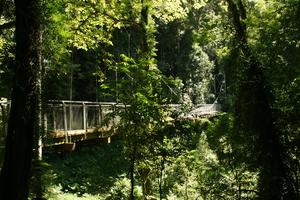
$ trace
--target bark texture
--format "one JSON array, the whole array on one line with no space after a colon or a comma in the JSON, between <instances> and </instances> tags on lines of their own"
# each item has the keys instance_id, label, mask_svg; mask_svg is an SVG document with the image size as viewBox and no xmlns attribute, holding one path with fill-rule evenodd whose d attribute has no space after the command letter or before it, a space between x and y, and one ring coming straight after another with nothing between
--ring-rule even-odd
<instances>
[{"instance_id":1,"label":"bark texture","mask_svg":"<svg viewBox=\"0 0 300 200\"><path fill-rule=\"evenodd\" d=\"M16 28L16 58L15 81L13 86L11 111L8 123L8 132L6 140L6 145L4 162L0 177L0 200L24 200L28 198L29 188L29 183L33 153L34 136L37 134L38 130L37 126L38 110L38 89L37 84L39 69L39 48L40 44L39 40L40 22L39 0L15 0Z\"/></svg>"}]
</instances>

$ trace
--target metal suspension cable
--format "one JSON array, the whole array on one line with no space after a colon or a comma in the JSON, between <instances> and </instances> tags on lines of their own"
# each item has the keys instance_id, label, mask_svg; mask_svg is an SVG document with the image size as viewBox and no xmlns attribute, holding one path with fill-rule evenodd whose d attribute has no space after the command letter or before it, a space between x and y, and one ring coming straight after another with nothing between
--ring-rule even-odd
<instances>
[{"instance_id":1,"label":"metal suspension cable","mask_svg":"<svg viewBox=\"0 0 300 200\"><path fill-rule=\"evenodd\" d=\"M115 78L115 83L116 95L115 93L116 97L116 103L118 103L118 68L116 64Z\"/></svg>"},{"instance_id":2,"label":"metal suspension cable","mask_svg":"<svg viewBox=\"0 0 300 200\"><path fill-rule=\"evenodd\" d=\"M215 105L216 105L219 98L220 98L221 92L220 92L222 89L224 83L222 83L219 90L218 94L213 103L205 110L210 111L215 110L213 109ZM191 112L194 110L190 111Z\"/></svg>"},{"instance_id":3,"label":"metal suspension cable","mask_svg":"<svg viewBox=\"0 0 300 200\"><path fill-rule=\"evenodd\" d=\"M161 79L162 81L168 88L171 92L172 93L177 97L181 96L175 92L174 91L167 83L162 77L160 77L160 81Z\"/></svg>"},{"instance_id":4,"label":"metal suspension cable","mask_svg":"<svg viewBox=\"0 0 300 200\"><path fill-rule=\"evenodd\" d=\"M134 94L132 89L133 85L133 80L135 79L126 72L124 72L131 80L131 90L132 96Z\"/></svg>"},{"instance_id":5,"label":"metal suspension cable","mask_svg":"<svg viewBox=\"0 0 300 200\"><path fill-rule=\"evenodd\" d=\"M180 95L174 91L165 80L161 77L158 78L167 86L167 87L170 91L172 93L177 97ZM224 83L222 83L217 96L211 106L211 108L217 104L217 100L218 101L221 94L220 93L220 92L222 88ZM135 79L126 72L124 72L132 81Z\"/></svg>"}]
</instances>

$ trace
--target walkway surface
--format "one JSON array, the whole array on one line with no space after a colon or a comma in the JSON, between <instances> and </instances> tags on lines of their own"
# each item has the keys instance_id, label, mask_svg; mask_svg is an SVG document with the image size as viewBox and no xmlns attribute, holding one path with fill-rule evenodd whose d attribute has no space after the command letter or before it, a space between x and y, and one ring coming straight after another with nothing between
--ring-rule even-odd
<instances>
[{"instance_id":1,"label":"walkway surface","mask_svg":"<svg viewBox=\"0 0 300 200\"><path fill-rule=\"evenodd\" d=\"M47 144L67 143L86 140L90 139L101 138L109 143L109 138L115 134L121 118L115 113L118 113L126 110L131 105L126 105L114 102L98 102L76 101L49 101L44 110L44 127L46 134L45 138ZM177 112L180 119L193 119L205 116L205 117L214 115L221 110L220 104L199 104L195 105L175 104L169 104L167 105L163 105L170 116L172 112ZM10 105L10 101L0 101L0 134L0 138L6 135L7 122ZM170 117L171 120L174 120Z\"/></svg>"}]
</instances>

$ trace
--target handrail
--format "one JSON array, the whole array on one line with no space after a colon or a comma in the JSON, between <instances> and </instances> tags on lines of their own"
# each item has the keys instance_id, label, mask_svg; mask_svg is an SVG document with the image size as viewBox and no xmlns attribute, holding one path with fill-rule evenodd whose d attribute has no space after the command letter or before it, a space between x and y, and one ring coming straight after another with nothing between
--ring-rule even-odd
<instances>
[{"instance_id":1,"label":"handrail","mask_svg":"<svg viewBox=\"0 0 300 200\"><path fill-rule=\"evenodd\" d=\"M65 140L67 141L71 140L69 132L77 130L83 130L86 132L92 128L96 129L106 127L113 128L115 131L118 121L120 120L118 114L108 114L111 113L115 113L116 110L126 108L131 106L125 104L114 102L99 102L81 101L59 100L49 100L46 106L47 110L44 117L45 121L45 126L48 131L64 131ZM194 105L189 105L191 106L186 112L182 112L178 117L181 118L200 117L204 115L212 115L220 110L220 104L198 104ZM162 107L171 109L170 111L178 110L186 104L163 104ZM9 100L5 101L1 100L0 103L1 107L5 106L9 110L11 102ZM5 115L9 115L7 111Z\"/></svg>"},{"instance_id":2,"label":"handrail","mask_svg":"<svg viewBox=\"0 0 300 200\"><path fill-rule=\"evenodd\" d=\"M83 101L78 101L62 100L48 100L48 104L53 104L51 103L60 104L64 103L69 104L84 104L82 103L89 105L87 104L94 105L100 105L98 104L105 105L123 105L125 104L114 102L99 102Z\"/></svg>"}]
</instances>

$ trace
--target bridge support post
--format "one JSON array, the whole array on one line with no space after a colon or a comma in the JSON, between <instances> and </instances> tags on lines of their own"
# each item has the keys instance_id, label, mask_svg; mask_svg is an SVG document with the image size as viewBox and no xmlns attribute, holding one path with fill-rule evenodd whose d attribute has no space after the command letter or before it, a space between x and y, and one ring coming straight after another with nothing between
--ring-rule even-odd
<instances>
[{"instance_id":1,"label":"bridge support post","mask_svg":"<svg viewBox=\"0 0 300 200\"><path fill-rule=\"evenodd\" d=\"M99 124L100 126L99 126L101 130L101 127L103 127L104 123L103 122L103 110L100 102L99 105ZM101 137L103 137L103 132L101 131Z\"/></svg>"},{"instance_id":2,"label":"bridge support post","mask_svg":"<svg viewBox=\"0 0 300 200\"><path fill-rule=\"evenodd\" d=\"M53 110L52 109L53 121L53 130L56 130L57 129L56 124L56 116L54 107L52 104Z\"/></svg>"},{"instance_id":3,"label":"bridge support post","mask_svg":"<svg viewBox=\"0 0 300 200\"><path fill-rule=\"evenodd\" d=\"M63 101L63 111L64 121L63 119L64 125L64 129L65 139L65 143L68 143L68 135L67 120L67 114L66 109L66 105Z\"/></svg>"},{"instance_id":4,"label":"bridge support post","mask_svg":"<svg viewBox=\"0 0 300 200\"><path fill-rule=\"evenodd\" d=\"M83 128L85 131L84 137L86 140L87 135L86 137L87 131L87 121L86 112L86 108L87 108L85 103L82 103L83 109Z\"/></svg>"},{"instance_id":5,"label":"bridge support post","mask_svg":"<svg viewBox=\"0 0 300 200\"><path fill-rule=\"evenodd\" d=\"M116 130L116 124L115 120L116 116L116 104L114 104L113 107L113 136L115 134Z\"/></svg>"},{"instance_id":6,"label":"bridge support post","mask_svg":"<svg viewBox=\"0 0 300 200\"><path fill-rule=\"evenodd\" d=\"M97 124L100 128L102 123L101 120L101 105L99 102L98 109L98 114L97 116L98 118Z\"/></svg>"}]
</instances>

